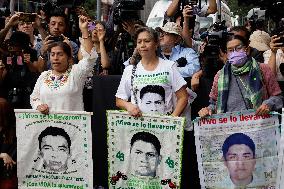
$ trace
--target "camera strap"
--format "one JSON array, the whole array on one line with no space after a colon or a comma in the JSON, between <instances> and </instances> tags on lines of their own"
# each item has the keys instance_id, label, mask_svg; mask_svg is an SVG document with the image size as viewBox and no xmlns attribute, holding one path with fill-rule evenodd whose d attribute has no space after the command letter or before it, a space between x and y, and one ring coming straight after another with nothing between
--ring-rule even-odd
<instances>
[{"instance_id":1,"label":"camera strap","mask_svg":"<svg viewBox=\"0 0 284 189\"><path fill-rule=\"evenodd\" d=\"M137 93L138 89L134 87L134 80L136 76L137 65L136 64L134 65L133 66L131 77L131 89L133 93L134 97L134 101L137 106L138 104Z\"/></svg>"}]
</instances>

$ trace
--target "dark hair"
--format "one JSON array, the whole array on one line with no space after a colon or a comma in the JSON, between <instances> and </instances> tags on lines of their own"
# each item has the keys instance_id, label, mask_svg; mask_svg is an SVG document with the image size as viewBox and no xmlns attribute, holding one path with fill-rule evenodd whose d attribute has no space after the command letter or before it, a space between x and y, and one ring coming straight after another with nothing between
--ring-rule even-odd
<instances>
[{"instance_id":1,"label":"dark hair","mask_svg":"<svg viewBox=\"0 0 284 189\"><path fill-rule=\"evenodd\" d=\"M27 34L23 32L19 31L14 31L16 32L13 32L8 42L10 45L14 46L18 46L22 48L23 49L29 49L30 47L30 36Z\"/></svg>"},{"instance_id":2,"label":"dark hair","mask_svg":"<svg viewBox=\"0 0 284 189\"><path fill-rule=\"evenodd\" d=\"M105 36L105 40L111 37L111 32L109 28L109 26L108 28L106 22L97 20L96 20L94 21L96 25L98 24L102 25L104 29L106 32Z\"/></svg>"},{"instance_id":3,"label":"dark hair","mask_svg":"<svg viewBox=\"0 0 284 189\"><path fill-rule=\"evenodd\" d=\"M49 135L54 136L61 136L65 138L67 140L69 152L70 153L71 140L69 136L65 130L61 128L49 126L50 127L48 127L40 133L40 134L38 138L39 144L39 148L41 151L41 146L42 140L44 137Z\"/></svg>"},{"instance_id":4,"label":"dark hair","mask_svg":"<svg viewBox=\"0 0 284 189\"><path fill-rule=\"evenodd\" d=\"M160 155L160 152L161 146L160 142L156 136L150 133L146 132L139 132L134 134L131 140L131 150L132 148L132 147L135 142L140 140L145 142L148 143L152 143L155 148L158 154Z\"/></svg>"},{"instance_id":5,"label":"dark hair","mask_svg":"<svg viewBox=\"0 0 284 189\"><path fill-rule=\"evenodd\" d=\"M235 26L233 27L232 27L230 31L233 32L234 31L238 32L242 31L245 32L245 37L248 41L250 37L250 33L248 29L244 26Z\"/></svg>"},{"instance_id":6,"label":"dark hair","mask_svg":"<svg viewBox=\"0 0 284 189\"><path fill-rule=\"evenodd\" d=\"M53 17L63 17L64 19L64 21L67 29L68 22L68 18L64 11L61 7L53 7L54 9L50 11L50 13L47 18L47 22L49 23L50 22L50 18Z\"/></svg>"},{"instance_id":7,"label":"dark hair","mask_svg":"<svg viewBox=\"0 0 284 189\"><path fill-rule=\"evenodd\" d=\"M148 85L144 87L143 87L140 92L140 99L142 99L144 95L144 94L149 93L154 93L159 94L162 98L162 99L165 103L165 91L163 87L158 85Z\"/></svg>"},{"instance_id":8,"label":"dark hair","mask_svg":"<svg viewBox=\"0 0 284 189\"><path fill-rule=\"evenodd\" d=\"M67 43L60 41L57 42L52 42L54 43L50 44L48 51L50 52L53 47L57 47L58 46L62 48L64 52L64 54L65 52L70 59L72 56L71 48Z\"/></svg>"},{"instance_id":9,"label":"dark hair","mask_svg":"<svg viewBox=\"0 0 284 189\"><path fill-rule=\"evenodd\" d=\"M239 35L232 35L228 37L227 42L228 44L228 42L233 40L236 39L241 41L244 46L248 47L249 45L249 40Z\"/></svg>"},{"instance_id":10,"label":"dark hair","mask_svg":"<svg viewBox=\"0 0 284 189\"><path fill-rule=\"evenodd\" d=\"M153 29L154 28L148 27L140 27L140 29L139 27L135 33L135 34L134 38L136 42L137 41L138 35L143 32L148 32L152 38L157 44L159 41L159 37L158 32Z\"/></svg>"},{"instance_id":11,"label":"dark hair","mask_svg":"<svg viewBox=\"0 0 284 189\"><path fill-rule=\"evenodd\" d=\"M239 145L243 144L247 146L251 149L253 153L253 157L255 157L255 145L252 139L248 136L242 133L235 133L226 138L226 139L223 144L222 149L223 153L223 157L224 157L226 161L226 155L230 147L237 144Z\"/></svg>"},{"instance_id":12,"label":"dark hair","mask_svg":"<svg viewBox=\"0 0 284 189\"><path fill-rule=\"evenodd\" d=\"M16 138L16 119L14 111L12 107L4 98L0 98L0 128L2 128L2 131L1 131L4 137L4 141L2 141L6 144L12 144L14 139Z\"/></svg>"}]
</instances>

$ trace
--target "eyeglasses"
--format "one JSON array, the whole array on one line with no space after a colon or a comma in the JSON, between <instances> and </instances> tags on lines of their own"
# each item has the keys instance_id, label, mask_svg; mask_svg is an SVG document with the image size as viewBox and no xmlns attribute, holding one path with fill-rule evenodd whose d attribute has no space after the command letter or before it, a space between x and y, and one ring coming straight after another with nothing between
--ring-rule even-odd
<instances>
[{"instance_id":1,"label":"eyeglasses","mask_svg":"<svg viewBox=\"0 0 284 189\"><path fill-rule=\"evenodd\" d=\"M227 53L231 53L235 51L238 52L242 50L245 46L241 44L241 45L236 46L232 48L227 48Z\"/></svg>"}]
</instances>

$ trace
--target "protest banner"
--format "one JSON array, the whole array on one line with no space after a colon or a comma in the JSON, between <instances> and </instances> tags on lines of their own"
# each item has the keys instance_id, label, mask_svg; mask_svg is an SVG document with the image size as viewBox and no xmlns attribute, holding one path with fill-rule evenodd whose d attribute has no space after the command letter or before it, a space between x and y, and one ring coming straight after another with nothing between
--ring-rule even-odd
<instances>
[{"instance_id":1,"label":"protest banner","mask_svg":"<svg viewBox=\"0 0 284 189\"><path fill-rule=\"evenodd\" d=\"M284 135L282 134L281 133L280 144L279 161L278 171L277 176L277 183L276 188L279 189L284 189L284 144L283 146L284 142ZM281 126L281 130L283 133L284 129L284 122L283 124L284 116L284 109L282 109L282 114L281 121L282 119Z\"/></svg>"},{"instance_id":2,"label":"protest banner","mask_svg":"<svg viewBox=\"0 0 284 189\"><path fill-rule=\"evenodd\" d=\"M38 111L17 109L15 111L16 115L17 127L16 133L17 137L17 165L18 187L20 189L43 189L47 188L60 189L64 188L81 189L89 189L93 188L93 176L92 153L91 117L90 113L84 112L51 112L47 115L39 113Z\"/></svg>"},{"instance_id":3,"label":"protest banner","mask_svg":"<svg viewBox=\"0 0 284 189\"><path fill-rule=\"evenodd\" d=\"M180 117L149 115L143 115L143 117L136 118L130 115L126 112L116 111L107 111L108 127L108 143L109 179L109 188L112 189L126 188L137 189L158 189L179 188L181 174L182 144L185 119Z\"/></svg>"},{"instance_id":4,"label":"protest banner","mask_svg":"<svg viewBox=\"0 0 284 189\"><path fill-rule=\"evenodd\" d=\"M214 115L204 119L198 119L194 121L194 125L198 165L201 188L227 189L240 188L249 188L262 189L275 188L277 177L278 159L280 135L279 122L278 115L273 114L261 116L257 116L253 110Z\"/></svg>"}]
</instances>

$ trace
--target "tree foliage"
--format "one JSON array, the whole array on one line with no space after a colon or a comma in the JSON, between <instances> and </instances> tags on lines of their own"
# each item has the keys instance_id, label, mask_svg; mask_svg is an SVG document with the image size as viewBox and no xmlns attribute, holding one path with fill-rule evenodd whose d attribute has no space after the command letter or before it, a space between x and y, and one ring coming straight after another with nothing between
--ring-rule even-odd
<instances>
[{"instance_id":1,"label":"tree foliage","mask_svg":"<svg viewBox=\"0 0 284 189\"><path fill-rule=\"evenodd\" d=\"M238 0L228 0L228 5L231 11L231 13L232 11L234 15L239 15L241 17L245 17L248 13L248 11L255 7L255 6L251 4L247 5L249 4L239 6L238 4Z\"/></svg>"},{"instance_id":2,"label":"tree foliage","mask_svg":"<svg viewBox=\"0 0 284 189\"><path fill-rule=\"evenodd\" d=\"M84 4L84 7L88 14L93 18L97 17L96 16L96 12L97 0L86 0Z\"/></svg>"}]
</instances>

